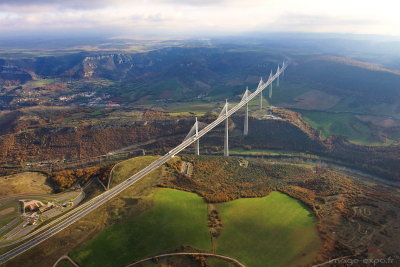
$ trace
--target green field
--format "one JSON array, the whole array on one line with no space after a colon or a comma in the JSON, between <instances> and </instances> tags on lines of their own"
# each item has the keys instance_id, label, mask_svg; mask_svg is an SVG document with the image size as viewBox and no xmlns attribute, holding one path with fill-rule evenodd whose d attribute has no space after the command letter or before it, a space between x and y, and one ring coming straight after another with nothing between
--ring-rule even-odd
<instances>
[{"instance_id":1,"label":"green field","mask_svg":"<svg viewBox=\"0 0 400 267\"><path fill-rule=\"evenodd\" d=\"M236 267L236 265L232 263L225 260L220 259L216 258L209 257L208 259L207 257L207 264L212 267Z\"/></svg>"},{"instance_id":2,"label":"green field","mask_svg":"<svg viewBox=\"0 0 400 267\"><path fill-rule=\"evenodd\" d=\"M305 83L295 83L287 81L286 81L284 77L280 82L280 86L278 87L276 82L273 83L273 90L272 99L270 99L271 104L274 105L281 104L285 103L290 104L294 103L294 98L295 98L300 95L309 91L314 87L309 84ZM268 95L269 90L269 86L265 91L265 95Z\"/></svg>"},{"instance_id":3,"label":"green field","mask_svg":"<svg viewBox=\"0 0 400 267\"><path fill-rule=\"evenodd\" d=\"M249 109L250 111L255 110L257 110L256 111L260 109L260 99L258 95L250 101L249 102ZM265 90L263 92L263 106L264 108L270 105L268 99L268 92L269 91Z\"/></svg>"},{"instance_id":4,"label":"green field","mask_svg":"<svg viewBox=\"0 0 400 267\"><path fill-rule=\"evenodd\" d=\"M185 103L179 103L169 104L164 106L164 109L172 113L172 115L190 115L194 113L196 115L200 116L212 111L214 111L212 110L219 107L219 106L217 102L187 102Z\"/></svg>"},{"instance_id":5,"label":"green field","mask_svg":"<svg viewBox=\"0 0 400 267\"><path fill-rule=\"evenodd\" d=\"M296 266L310 263L316 255L321 242L315 228L315 219L310 211L308 210L298 201L284 194L277 192L273 192L269 196L262 198L241 199L225 203L219 204L218 206L224 226L220 236L217 242L217 252L221 254L233 257L250 267L283 266Z\"/></svg>"},{"instance_id":6,"label":"green field","mask_svg":"<svg viewBox=\"0 0 400 267\"><path fill-rule=\"evenodd\" d=\"M171 105L167 105L164 109L168 111L173 115L194 115L201 116L209 112L213 111L217 113L221 111L224 105L224 102L219 102L197 102L179 103ZM249 102L249 107L250 111L253 110L259 110L259 106L260 100L258 96ZM263 107L269 106L267 95L263 94ZM231 101L229 103L231 107L239 103Z\"/></svg>"},{"instance_id":7,"label":"green field","mask_svg":"<svg viewBox=\"0 0 400 267\"><path fill-rule=\"evenodd\" d=\"M136 267L148 267L163 266L165 267L170 266L174 266L178 267L181 266L188 267L192 266L193 262L190 257L186 256L169 256L171 257L159 258L158 265L155 265L153 261L150 260L134 265ZM226 260L212 257L207 257L206 259L207 267L237 267L237 265ZM173 263L172 265L169 263ZM194 265L197 266L199 265Z\"/></svg>"},{"instance_id":8,"label":"green field","mask_svg":"<svg viewBox=\"0 0 400 267\"><path fill-rule=\"evenodd\" d=\"M391 116L395 118L400 119L400 115L398 111L400 107L400 103L383 103L371 104L367 104L356 106L355 107L353 103L357 100L355 98L350 97L340 101L337 105L330 109L328 110L331 111L344 111L342 110L364 113L373 114L378 116L380 115L387 116Z\"/></svg>"},{"instance_id":9,"label":"green field","mask_svg":"<svg viewBox=\"0 0 400 267\"><path fill-rule=\"evenodd\" d=\"M210 237L207 225L207 208L202 198L194 194L176 190L168 189L157 189L153 196L153 207L134 218L116 224L104 230L88 243L71 253L72 257L83 266L122 266L129 263L147 256L156 255L162 252L175 249L184 244L190 245L200 249L209 250L211 249Z\"/></svg>"},{"instance_id":10,"label":"green field","mask_svg":"<svg viewBox=\"0 0 400 267\"><path fill-rule=\"evenodd\" d=\"M67 260L62 260L62 262L61 260L57 266L58 267L74 267L74 265Z\"/></svg>"},{"instance_id":11,"label":"green field","mask_svg":"<svg viewBox=\"0 0 400 267\"><path fill-rule=\"evenodd\" d=\"M217 253L232 257L249 266L292 266L309 263L315 257L320 245L319 237L315 228L315 220L311 213L296 200L278 192L274 192L268 196L263 198L241 199L225 203L217 204L224 225L221 235L217 240ZM200 197L194 194L172 189L156 189L151 196L153 203L152 207L136 217L122 221L104 230L88 243L73 251L69 254L82 266L120 266L150 256L172 251L183 245L187 245L208 251L211 250L210 234L207 225L207 205ZM208 260L216 266L230 266L218 260Z\"/></svg>"},{"instance_id":12,"label":"green field","mask_svg":"<svg viewBox=\"0 0 400 267\"><path fill-rule=\"evenodd\" d=\"M20 209L19 204L17 200L12 200L14 201L9 201L0 203L0 228L7 224L15 218L19 216L20 215L19 210ZM0 234L1 235L5 233L6 232L4 232Z\"/></svg>"},{"instance_id":13,"label":"green field","mask_svg":"<svg viewBox=\"0 0 400 267\"><path fill-rule=\"evenodd\" d=\"M332 113L312 111L299 111L303 115L303 119L307 122L314 128L322 132L322 138L326 138L330 136L337 135L342 135L348 137L349 140L355 143L367 145L372 145L376 143L373 139L373 134L372 130L368 125L368 124L357 119L354 114L344 113Z\"/></svg>"},{"instance_id":14,"label":"green field","mask_svg":"<svg viewBox=\"0 0 400 267\"><path fill-rule=\"evenodd\" d=\"M134 174L138 172L148 165L150 164L157 159L158 159L158 156L145 156L141 157L137 157L126 160L116 164L112 170L111 175L110 188L116 185L125 180Z\"/></svg>"},{"instance_id":15,"label":"green field","mask_svg":"<svg viewBox=\"0 0 400 267\"><path fill-rule=\"evenodd\" d=\"M295 151L282 150L262 149L257 149L253 148L249 150L238 147L233 147L235 148L230 148L230 154L233 155L242 155L263 156L299 156L307 158L318 158L318 156L311 154Z\"/></svg>"}]
</instances>

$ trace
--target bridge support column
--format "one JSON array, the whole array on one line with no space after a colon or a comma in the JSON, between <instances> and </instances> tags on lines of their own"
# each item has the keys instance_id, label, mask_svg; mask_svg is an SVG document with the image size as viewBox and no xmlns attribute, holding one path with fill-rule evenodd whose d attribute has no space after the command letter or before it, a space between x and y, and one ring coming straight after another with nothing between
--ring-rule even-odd
<instances>
[{"instance_id":1,"label":"bridge support column","mask_svg":"<svg viewBox=\"0 0 400 267\"><path fill-rule=\"evenodd\" d=\"M244 135L247 136L248 134L248 103L246 103L246 109L244 123Z\"/></svg>"},{"instance_id":2,"label":"bridge support column","mask_svg":"<svg viewBox=\"0 0 400 267\"><path fill-rule=\"evenodd\" d=\"M229 118L226 118L225 125L225 130L224 147L224 156L229 156L228 138L229 124L228 122Z\"/></svg>"},{"instance_id":3,"label":"bridge support column","mask_svg":"<svg viewBox=\"0 0 400 267\"><path fill-rule=\"evenodd\" d=\"M195 155L198 156L200 155L199 148L199 139L197 139L195 143Z\"/></svg>"},{"instance_id":4,"label":"bridge support column","mask_svg":"<svg viewBox=\"0 0 400 267\"><path fill-rule=\"evenodd\" d=\"M272 83L271 81L269 92L269 96L270 100L272 97L272 92L273 88Z\"/></svg>"},{"instance_id":5,"label":"bridge support column","mask_svg":"<svg viewBox=\"0 0 400 267\"><path fill-rule=\"evenodd\" d=\"M225 129L224 146L224 156L229 156L229 146L228 142L229 128L229 117L226 117L226 118L225 123ZM228 103L226 99L225 114L227 116L228 114Z\"/></svg>"},{"instance_id":6,"label":"bridge support column","mask_svg":"<svg viewBox=\"0 0 400 267\"><path fill-rule=\"evenodd\" d=\"M200 155L199 148L199 139L197 139L195 143L195 155L199 156ZM196 116L196 121L195 125L196 131L195 135L196 133L196 138L198 138L198 121Z\"/></svg>"},{"instance_id":7,"label":"bridge support column","mask_svg":"<svg viewBox=\"0 0 400 267\"><path fill-rule=\"evenodd\" d=\"M269 97L271 100L272 96L272 83L271 86L269 90Z\"/></svg>"},{"instance_id":8,"label":"bridge support column","mask_svg":"<svg viewBox=\"0 0 400 267\"><path fill-rule=\"evenodd\" d=\"M264 108L263 107L263 101L262 90L260 93L260 109Z\"/></svg>"},{"instance_id":9,"label":"bridge support column","mask_svg":"<svg viewBox=\"0 0 400 267\"><path fill-rule=\"evenodd\" d=\"M279 86L280 72L280 67L278 64L277 73L279 74L277 78L277 86Z\"/></svg>"}]
</instances>

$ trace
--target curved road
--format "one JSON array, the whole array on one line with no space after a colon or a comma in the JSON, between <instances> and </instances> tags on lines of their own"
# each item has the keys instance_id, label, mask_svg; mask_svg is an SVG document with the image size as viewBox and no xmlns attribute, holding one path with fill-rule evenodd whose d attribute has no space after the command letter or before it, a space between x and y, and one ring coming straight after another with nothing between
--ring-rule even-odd
<instances>
[{"instance_id":1,"label":"curved road","mask_svg":"<svg viewBox=\"0 0 400 267\"><path fill-rule=\"evenodd\" d=\"M202 256L213 257L223 259L231 262L237 266L240 267L246 267L246 266L237 260L233 258L230 257L217 254L207 253L198 253L192 252L194 253L188 252L180 252L176 253L172 253L159 255L143 259L135 262L124 267L131 267L136 265L153 259L165 257L176 256L182 255L183 256L191 255L194 256Z\"/></svg>"}]
</instances>

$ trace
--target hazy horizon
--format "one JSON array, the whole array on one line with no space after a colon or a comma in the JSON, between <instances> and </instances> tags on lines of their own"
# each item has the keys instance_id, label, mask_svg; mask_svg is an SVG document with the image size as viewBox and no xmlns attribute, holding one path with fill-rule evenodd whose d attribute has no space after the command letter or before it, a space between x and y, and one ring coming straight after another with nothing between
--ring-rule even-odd
<instances>
[{"instance_id":1,"label":"hazy horizon","mask_svg":"<svg viewBox=\"0 0 400 267\"><path fill-rule=\"evenodd\" d=\"M277 1L273 0L266 1L256 0L243 2L238 0L198 1L167 0L145 1L110 0L79 1L75 0L61 1L40 0L36 1L18 0L3 0L0 4L0 33L4 36L34 36L41 35L54 36L71 35L102 36L168 36L179 37L240 35L255 32L281 32L340 33L400 36L400 19L397 14L397 2L392 0L385 0L375 3L356 0L350 1L340 0L333 2L310 0L300 2L292 0Z\"/></svg>"}]
</instances>

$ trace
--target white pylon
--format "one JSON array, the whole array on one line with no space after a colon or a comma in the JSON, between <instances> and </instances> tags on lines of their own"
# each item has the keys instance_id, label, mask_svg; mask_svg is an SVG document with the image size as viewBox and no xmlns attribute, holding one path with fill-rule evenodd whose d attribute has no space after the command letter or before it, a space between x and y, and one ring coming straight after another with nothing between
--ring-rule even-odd
<instances>
[{"instance_id":1,"label":"white pylon","mask_svg":"<svg viewBox=\"0 0 400 267\"><path fill-rule=\"evenodd\" d=\"M259 85L258 83L257 89L258 89L262 86L263 82L262 76L260 79Z\"/></svg>"}]
</instances>

